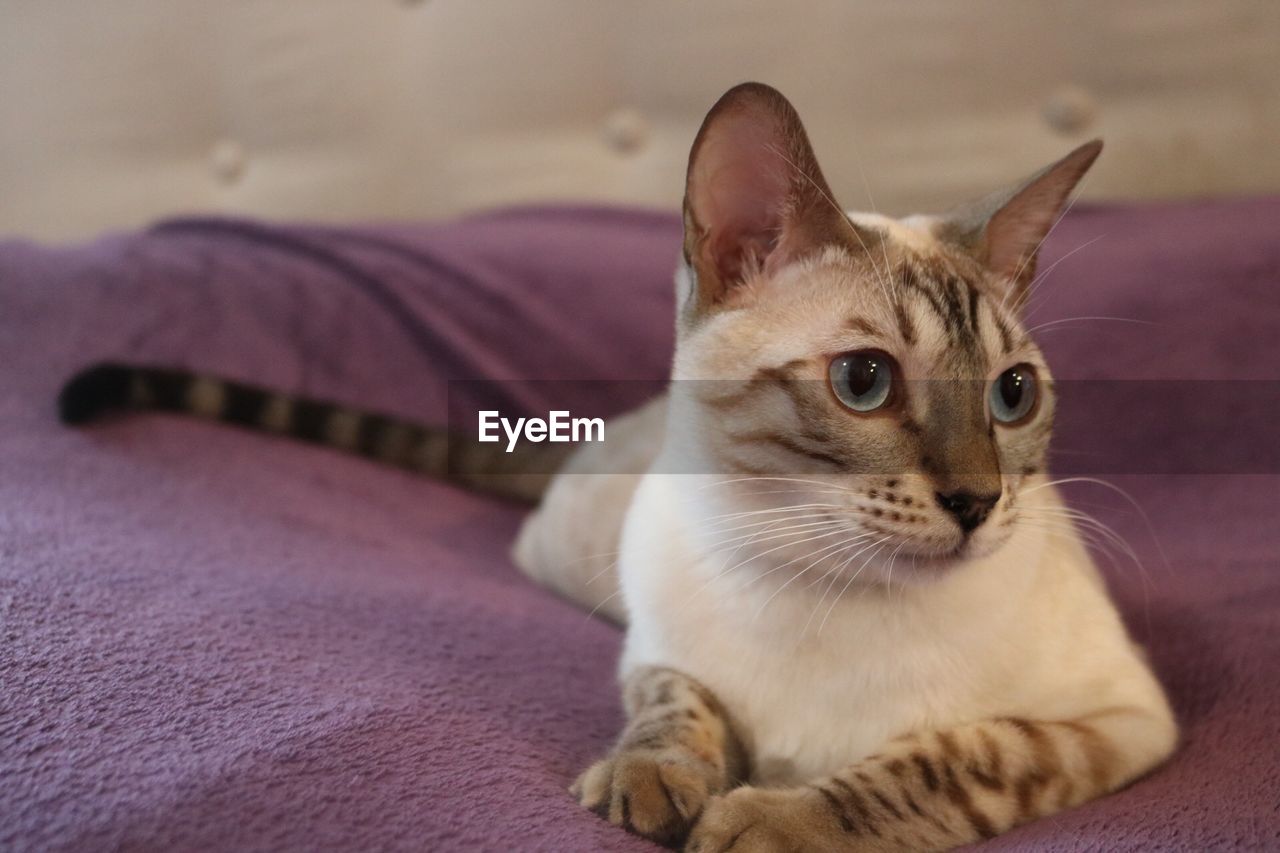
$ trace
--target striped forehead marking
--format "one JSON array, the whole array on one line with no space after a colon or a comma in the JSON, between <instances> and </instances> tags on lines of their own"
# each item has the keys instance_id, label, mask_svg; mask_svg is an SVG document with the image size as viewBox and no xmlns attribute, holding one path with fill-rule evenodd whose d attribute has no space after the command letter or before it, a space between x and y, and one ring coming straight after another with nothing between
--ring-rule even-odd
<instances>
[{"instance_id":1,"label":"striped forehead marking","mask_svg":"<svg viewBox=\"0 0 1280 853\"><path fill-rule=\"evenodd\" d=\"M984 314L988 315L997 332L1002 354L1008 354L1014 348L1014 333L1001 313L985 305L982 292L977 284L944 264L928 265L903 261L898 264L895 274L897 285L894 312L903 341L913 345L919 337L911 318L913 307L921 307L935 316L949 341L948 349L957 349L977 355L984 354L982 329Z\"/></svg>"}]
</instances>

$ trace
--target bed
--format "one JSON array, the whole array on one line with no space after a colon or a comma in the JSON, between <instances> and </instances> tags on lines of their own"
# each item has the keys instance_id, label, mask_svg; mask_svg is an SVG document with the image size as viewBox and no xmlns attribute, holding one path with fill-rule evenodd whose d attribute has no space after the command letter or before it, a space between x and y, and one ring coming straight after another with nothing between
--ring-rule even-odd
<instances>
[{"instance_id":1,"label":"bed","mask_svg":"<svg viewBox=\"0 0 1280 853\"><path fill-rule=\"evenodd\" d=\"M598 379L594 406L605 415L636 404L635 389L664 376L671 349L671 266L680 242L676 216L614 205L512 208L435 225L282 225L241 218L181 218L60 248L9 238L0 247L0 850L657 850L579 808L565 790L577 771L608 746L622 719L613 675L621 633L531 584L514 569L507 552L522 509L322 448L163 415L132 417L77 431L57 425L53 402L61 382L84 365L108 358L181 365L436 422L445 417L451 379ZM1133 496L1143 513L1106 487L1071 483L1068 495L1130 542L1146 573L1113 546L1100 558L1132 631L1147 647L1184 727L1185 743L1171 763L1121 793L1014 831L987 846L1013 850L1262 849L1280 844L1280 545L1280 474L1274 426L1280 365L1280 197L1231 201L1076 207L1049 239L1042 263L1049 272L1034 308L1040 338L1060 379L1129 381L1186 402L1187 387L1209 389L1210 412L1161 405L1159 393L1103 429L1065 410L1054 466L1076 477L1098 472ZM539 385L521 383L523 405L538 405Z\"/></svg>"}]
</instances>

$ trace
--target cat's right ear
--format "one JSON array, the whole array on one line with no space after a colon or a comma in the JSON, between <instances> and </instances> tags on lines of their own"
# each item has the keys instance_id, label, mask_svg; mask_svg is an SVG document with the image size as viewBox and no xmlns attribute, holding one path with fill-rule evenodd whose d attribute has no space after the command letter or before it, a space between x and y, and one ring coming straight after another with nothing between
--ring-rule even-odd
<instances>
[{"instance_id":1,"label":"cat's right ear","mask_svg":"<svg viewBox=\"0 0 1280 853\"><path fill-rule=\"evenodd\" d=\"M1044 168L1020 183L958 208L940 218L934 233L943 240L966 250L1003 281L1014 297L1012 304L1021 305L1035 275L1038 251L1067 206L1069 197L1102 151L1102 140L1094 140L1080 146L1058 161Z\"/></svg>"},{"instance_id":2,"label":"cat's right ear","mask_svg":"<svg viewBox=\"0 0 1280 853\"><path fill-rule=\"evenodd\" d=\"M732 299L741 286L757 274L768 274L831 243L857 246L859 236L839 205L834 201L795 109L781 93L762 83L743 83L726 92L709 111L695 139L689 159L684 202L684 257L695 279L688 309L701 315Z\"/></svg>"}]
</instances>

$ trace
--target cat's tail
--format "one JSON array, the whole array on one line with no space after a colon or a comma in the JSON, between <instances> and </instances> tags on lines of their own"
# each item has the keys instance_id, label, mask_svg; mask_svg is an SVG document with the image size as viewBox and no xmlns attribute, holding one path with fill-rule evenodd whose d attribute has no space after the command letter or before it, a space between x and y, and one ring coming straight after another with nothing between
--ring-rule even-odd
<instances>
[{"instance_id":1,"label":"cat's tail","mask_svg":"<svg viewBox=\"0 0 1280 853\"><path fill-rule=\"evenodd\" d=\"M361 411L336 403L293 396L255 386L182 370L100 363L81 372L68 381L58 396L58 414L63 423L79 426L114 412L151 410L186 414L333 447L510 500L529 502L538 500L554 472L571 451L570 445L520 443L508 454L504 443L484 443L441 427L420 425L387 415Z\"/></svg>"}]
</instances>

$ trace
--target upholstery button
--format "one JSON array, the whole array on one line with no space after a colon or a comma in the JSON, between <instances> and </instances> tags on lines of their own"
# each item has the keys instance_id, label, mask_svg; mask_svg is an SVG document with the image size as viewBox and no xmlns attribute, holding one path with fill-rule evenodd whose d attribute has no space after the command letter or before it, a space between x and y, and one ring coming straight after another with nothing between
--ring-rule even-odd
<instances>
[{"instance_id":1,"label":"upholstery button","mask_svg":"<svg viewBox=\"0 0 1280 853\"><path fill-rule=\"evenodd\" d=\"M1061 87L1050 94L1043 105L1042 114L1050 128L1062 135L1072 135L1085 130L1094 123L1097 113L1097 105L1093 96L1081 87L1069 84Z\"/></svg>"},{"instance_id":2,"label":"upholstery button","mask_svg":"<svg viewBox=\"0 0 1280 853\"><path fill-rule=\"evenodd\" d=\"M605 143L616 152L620 154L632 154L644 145L649 133L648 123L635 109L621 108L610 114L605 121L603 135Z\"/></svg>"},{"instance_id":3,"label":"upholstery button","mask_svg":"<svg viewBox=\"0 0 1280 853\"><path fill-rule=\"evenodd\" d=\"M225 139L216 143L210 151L210 168L216 180L223 184L231 184L237 182L243 175L247 161L247 155L243 146L235 140Z\"/></svg>"}]
</instances>

